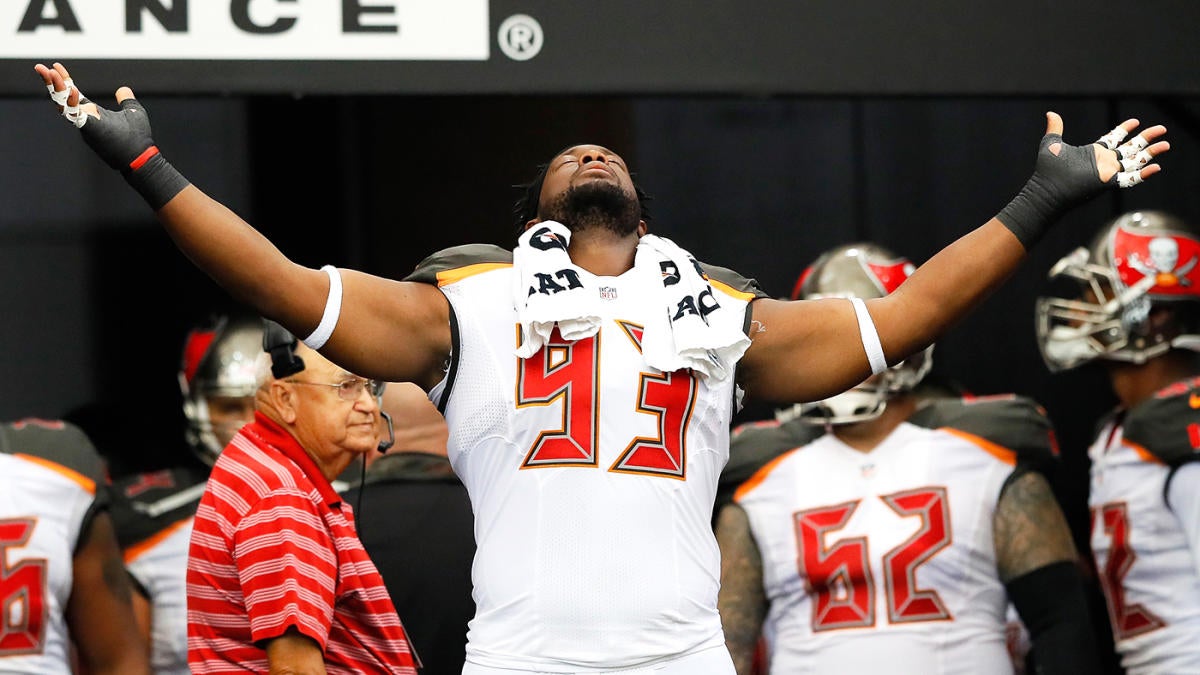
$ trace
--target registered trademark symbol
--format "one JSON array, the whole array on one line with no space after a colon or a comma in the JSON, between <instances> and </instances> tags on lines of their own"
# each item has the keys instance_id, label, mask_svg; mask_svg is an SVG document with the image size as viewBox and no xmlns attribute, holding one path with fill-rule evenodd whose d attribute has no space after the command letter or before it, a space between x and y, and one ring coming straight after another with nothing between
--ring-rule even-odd
<instances>
[{"instance_id":1,"label":"registered trademark symbol","mask_svg":"<svg viewBox=\"0 0 1200 675\"><path fill-rule=\"evenodd\" d=\"M530 16L522 14L515 14L503 21L498 30L497 38L501 51L511 59L520 61L529 60L539 53L543 45L543 33L540 24Z\"/></svg>"}]
</instances>

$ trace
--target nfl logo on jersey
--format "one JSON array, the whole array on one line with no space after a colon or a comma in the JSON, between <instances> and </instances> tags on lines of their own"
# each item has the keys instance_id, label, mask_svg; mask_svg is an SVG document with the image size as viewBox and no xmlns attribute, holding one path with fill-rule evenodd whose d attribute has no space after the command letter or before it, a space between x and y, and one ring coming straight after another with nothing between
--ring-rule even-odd
<instances>
[{"instance_id":1,"label":"nfl logo on jersey","mask_svg":"<svg viewBox=\"0 0 1200 675\"><path fill-rule=\"evenodd\" d=\"M601 300L615 300L617 297L617 290L615 287L607 286L599 286L599 293Z\"/></svg>"}]
</instances>

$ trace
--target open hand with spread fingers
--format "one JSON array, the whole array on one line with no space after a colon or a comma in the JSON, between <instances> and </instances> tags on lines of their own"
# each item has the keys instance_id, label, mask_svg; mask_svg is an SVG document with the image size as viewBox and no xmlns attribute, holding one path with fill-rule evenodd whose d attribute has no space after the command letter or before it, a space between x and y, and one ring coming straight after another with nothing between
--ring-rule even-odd
<instances>
[{"instance_id":1,"label":"open hand with spread fingers","mask_svg":"<svg viewBox=\"0 0 1200 675\"><path fill-rule=\"evenodd\" d=\"M1156 141L1168 131L1161 125L1152 126L1125 140L1141 123L1136 119L1128 119L1093 143L1076 147L1063 141L1063 120L1056 112L1046 112L1047 126L1039 147L1034 173L1016 197L997 215L997 219L1014 233L1027 250L1037 241L1047 228L1069 209L1112 187L1128 188L1138 184L1161 170L1160 165L1151 161L1171 148L1167 141Z\"/></svg>"},{"instance_id":2,"label":"open hand with spread fingers","mask_svg":"<svg viewBox=\"0 0 1200 675\"><path fill-rule=\"evenodd\" d=\"M38 63L33 69L42 79L54 103L58 105L63 115L79 129L85 142L112 168L118 170L156 211L189 184L162 156L152 137L150 122L144 106L137 100L129 87L120 87L115 94L120 110L110 110L99 106L83 97L66 68L60 63L54 63L52 68Z\"/></svg>"},{"instance_id":3,"label":"open hand with spread fingers","mask_svg":"<svg viewBox=\"0 0 1200 675\"><path fill-rule=\"evenodd\" d=\"M1103 152L1099 147L1095 148L1101 182L1111 183L1114 174L1119 187L1126 188L1137 184L1161 170L1160 165L1150 163L1154 158L1170 149L1169 143L1165 141L1153 142L1167 132L1164 125L1156 125L1148 128L1130 138L1125 140L1139 125L1138 119L1129 119L1119 125L1096 141L1095 145L1112 151L1113 155Z\"/></svg>"}]
</instances>

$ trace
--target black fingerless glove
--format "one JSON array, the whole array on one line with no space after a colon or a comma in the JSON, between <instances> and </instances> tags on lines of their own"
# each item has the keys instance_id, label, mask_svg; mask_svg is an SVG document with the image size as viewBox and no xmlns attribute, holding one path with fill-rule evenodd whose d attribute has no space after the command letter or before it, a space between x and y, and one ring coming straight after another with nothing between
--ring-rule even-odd
<instances>
[{"instance_id":1,"label":"black fingerless glove","mask_svg":"<svg viewBox=\"0 0 1200 675\"><path fill-rule=\"evenodd\" d=\"M1068 210L1100 193L1108 184L1100 181L1093 145L1074 146L1064 143L1060 134L1046 134L1041 141L1034 173L1013 200L996 215L997 219L1013 232L1027 251L1036 243L1047 229ZM1056 156L1049 148L1054 143L1061 143L1060 153Z\"/></svg>"},{"instance_id":2,"label":"black fingerless glove","mask_svg":"<svg viewBox=\"0 0 1200 675\"><path fill-rule=\"evenodd\" d=\"M159 209L190 184L160 153L152 138L150 123L144 107L133 97L121 102L119 111L100 109L100 118L90 118L80 130L87 144L111 167L121 172L125 179L155 211Z\"/></svg>"}]
</instances>

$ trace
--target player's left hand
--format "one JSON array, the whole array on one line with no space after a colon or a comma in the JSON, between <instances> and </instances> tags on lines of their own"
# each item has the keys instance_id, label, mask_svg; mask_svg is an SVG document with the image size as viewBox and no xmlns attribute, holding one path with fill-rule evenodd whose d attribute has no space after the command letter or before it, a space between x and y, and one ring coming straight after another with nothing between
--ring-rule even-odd
<instances>
[{"instance_id":1,"label":"player's left hand","mask_svg":"<svg viewBox=\"0 0 1200 675\"><path fill-rule=\"evenodd\" d=\"M1171 148L1168 142L1155 140L1167 132L1163 125L1152 126L1125 140L1140 124L1137 119L1128 119L1093 143L1076 146L1063 141L1063 120L1056 112L1046 112L1046 130L1040 142L1034 172L1021 190L997 216L997 220L1010 229L1027 251L1067 210L1113 187L1127 188L1140 183L1162 169L1153 159Z\"/></svg>"},{"instance_id":2,"label":"player's left hand","mask_svg":"<svg viewBox=\"0 0 1200 675\"><path fill-rule=\"evenodd\" d=\"M1156 156L1170 150L1170 145L1166 141L1152 142L1166 133L1166 128L1161 125L1152 126L1125 140L1141 123L1136 119L1128 119L1091 144L1075 146L1062 141L1063 120L1056 112L1046 112L1047 125L1036 164L1035 175L1048 189L1050 194L1057 194L1062 204L1070 206L1087 199L1109 187L1130 187L1161 171L1160 165L1151 162Z\"/></svg>"},{"instance_id":3,"label":"player's left hand","mask_svg":"<svg viewBox=\"0 0 1200 675\"><path fill-rule=\"evenodd\" d=\"M1093 143L1092 148L1095 155L1098 177L1103 184L1110 185L1114 183L1123 189L1138 184L1161 170L1160 164L1150 162L1170 149L1170 144L1165 141L1153 142L1168 131L1164 125L1156 125L1145 129L1131 138L1125 140L1140 124L1139 120L1132 118L1126 120ZM1062 119L1055 113L1048 113L1048 133L1057 120L1057 134L1062 134Z\"/></svg>"}]
</instances>

